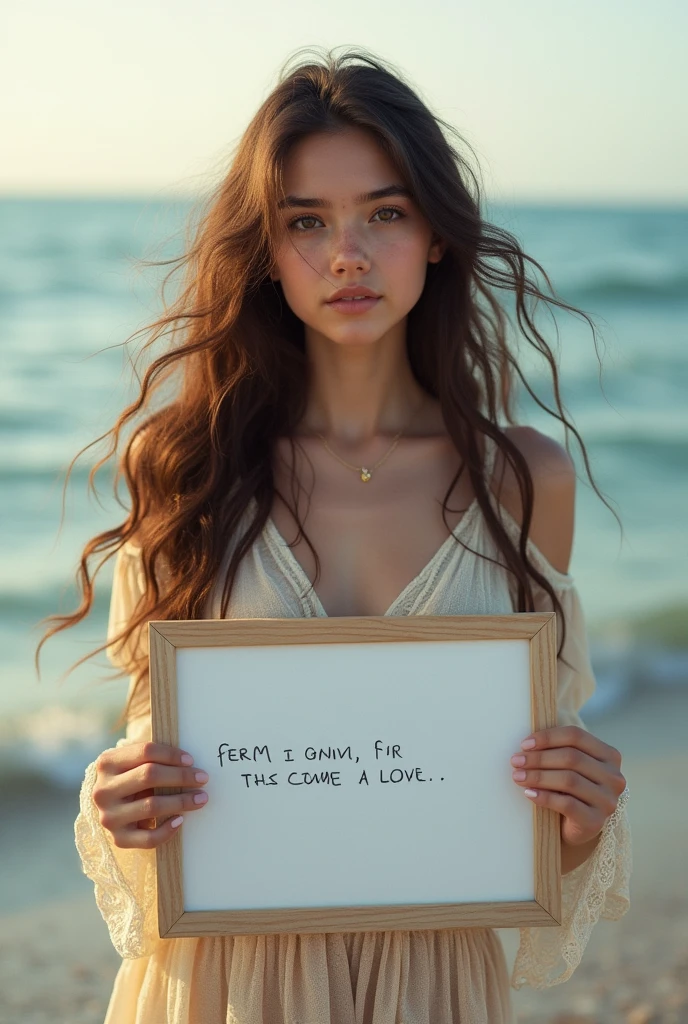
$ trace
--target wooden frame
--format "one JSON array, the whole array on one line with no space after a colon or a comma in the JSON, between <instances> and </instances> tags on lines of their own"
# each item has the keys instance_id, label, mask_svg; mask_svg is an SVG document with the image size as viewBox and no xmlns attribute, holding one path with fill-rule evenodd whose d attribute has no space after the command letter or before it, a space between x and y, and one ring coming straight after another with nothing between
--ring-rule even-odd
<instances>
[{"instance_id":1,"label":"wooden frame","mask_svg":"<svg viewBox=\"0 0 688 1024\"><path fill-rule=\"evenodd\" d=\"M177 707L176 652L177 648L202 647L325 644L465 640L528 640L530 656L531 725L532 732L556 725L556 615L551 612L492 615L243 619L159 621L149 623L150 676L153 741L179 746ZM233 934L342 932L372 930L436 929L466 927L522 927L558 925L561 917L560 816L552 811L532 804L532 825L534 832L534 899L522 901L417 904L405 906L299 907L285 909L185 910L182 886L182 837L179 833L156 849L159 935L165 938ZM180 789L156 788L156 793L180 793Z\"/></svg>"}]
</instances>

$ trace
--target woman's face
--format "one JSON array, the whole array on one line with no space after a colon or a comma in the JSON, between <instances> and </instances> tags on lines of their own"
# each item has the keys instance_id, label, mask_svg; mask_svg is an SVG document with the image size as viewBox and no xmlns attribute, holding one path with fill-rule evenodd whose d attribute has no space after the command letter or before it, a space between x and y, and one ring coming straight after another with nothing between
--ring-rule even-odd
<instances>
[{"instance_id":1,"label":"woman's face","mask_svg":"<svg viewBox=\"0 0 688 1024\"><path fill-rule=\"evenodd\" d=\"M294 146L284 167L284 185L288 203L280 210L284 225L271 278L280 281L287 304L304 323L307 336L321 336L335 343L371 343L381 339L401 323L416 303L424 287L428 262L438 262L444 251L444 243L434 235L429 224L410 197L397 193L357 203L358 196L394 185L406 185L391 162L369 133L351 128L334 135L317 134L306 137ZM370 308L352 313L341 312L327 303L337 289L360 285L369 288L381 297ZM317 199L317 203L300 204L299 199Z\"/></svg>"}]
</instances>

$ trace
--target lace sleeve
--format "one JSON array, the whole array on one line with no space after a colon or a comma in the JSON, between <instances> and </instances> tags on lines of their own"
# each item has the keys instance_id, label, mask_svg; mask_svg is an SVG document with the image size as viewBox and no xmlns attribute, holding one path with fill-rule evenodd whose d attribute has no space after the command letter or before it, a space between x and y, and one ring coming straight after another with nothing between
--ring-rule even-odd
<instances>
[{"instance_id":1,"label":"lace sleeve","mask_svg":"<svg viewBox=\"0 0 688 1024\"><path fill-rule=\"evenodd\" d=\"M632 865L631 837L626 807L629 795L628 786L619 798L616 810L606 821L596 848L588 859L572 871L562 876L562 922L560 926L520 929L520 942L513 967L511 984L516 990L527 984L536 990L566 982L580 962L594 925L600 918L618 920L629 908L629 882ZM578 710L592 694L596 685L590 661L586 628L580 599L572 576L557 572L533 546L530 554L553 585L563 608L567 629L567 636L562 654L572 669L558 659L558 724L585 727ZM553 610L551 600L544 589L536 588L538 610Z\"/></svg>"},{"instance_id":2,"label":"lace sleeve","mask_svg":"<svg viewBox=\"0 0 688 1024\"><path fill-rule=\"evenodd\" d=\"M109 931L112 943L122 958L131 959L149 956L158 942L156 879L156 853L154 849L125 849L116 847L110 832L101 825L98 809L93 801L93 791L96 780L96 761L87 766L80 793L80 810L75 822L75 842L84 873L94 882L95 900ZM136 558L137 549L125 546L118 552L114 572L108 631L108 640L121 630L142 591L142 581ZM151 738L150 714L143 714L129 720L125 735L114 747ZM108 659L118 667L129 668L137 644L145 644L145 630L136 643L107 648ZM133 675L130 680L130 688L134 681Z\"/></svg>"}]
</instances>

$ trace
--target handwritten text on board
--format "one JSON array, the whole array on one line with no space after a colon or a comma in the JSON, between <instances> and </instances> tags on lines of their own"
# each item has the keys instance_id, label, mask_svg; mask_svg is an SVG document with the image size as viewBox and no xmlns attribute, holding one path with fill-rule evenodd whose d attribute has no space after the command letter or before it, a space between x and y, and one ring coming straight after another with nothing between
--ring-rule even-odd
<instances>
[{"instance_id":1,"label":"handwritten text on board","mask_svg":"<svg viewBox=\"0 0 688 1024\"><path fill-rule=\"evenodd\" d=\"M307 747L295 754L292 748L272 749L266 744L249 747L233 747L226 743L219 744L217 757L222 769L245 768L247 762L252 762L261 768L281 761L286 764L294 764L303 759L311 766L305 770L303 765L283 771L268 772L256 770L237 772L244 787L250 789L278 785L282 783L293 786L314 785L340 786L348 781L359 785L412 783L433 783L433 777L419 767L391 766L389 761L403 760L404 756L401 752L401 744L387 744L377 739L368 756L378 763L374 770L364 767L352 770L346 770L360 763L361 757L353 752L350 745L342 747ZM325 761L335 761L345 766L334 770L322 768L318 771L313 771L313 762L318 762L320 766ZM438 781L445 781L442 775Z\"/></svg>"}]
</instances>

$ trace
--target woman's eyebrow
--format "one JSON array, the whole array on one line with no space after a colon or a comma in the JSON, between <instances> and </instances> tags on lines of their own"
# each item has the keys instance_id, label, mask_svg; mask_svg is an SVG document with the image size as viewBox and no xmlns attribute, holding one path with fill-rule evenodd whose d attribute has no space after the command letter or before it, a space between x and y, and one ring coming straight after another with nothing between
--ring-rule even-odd
<instances>
[{"instance_id":1,"label":"woman's eyebrow","mask_svg":"<svg viewBox=\"0 0 688 1024\"><path fill-rule=\"evenodd\" d=\"M413 194L411 190L400 184L392 184L382 188L355 196L354 203L360 205L393 196L402 196L413 200ZM288 195L278 202L278 209L296 207L319 208L330 208L334 205L324 198L311 198Z\"/></svg>"}]
</instances>

